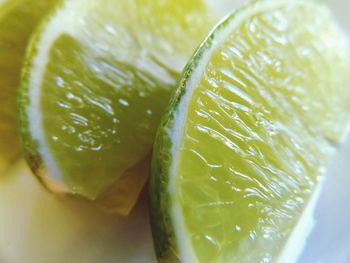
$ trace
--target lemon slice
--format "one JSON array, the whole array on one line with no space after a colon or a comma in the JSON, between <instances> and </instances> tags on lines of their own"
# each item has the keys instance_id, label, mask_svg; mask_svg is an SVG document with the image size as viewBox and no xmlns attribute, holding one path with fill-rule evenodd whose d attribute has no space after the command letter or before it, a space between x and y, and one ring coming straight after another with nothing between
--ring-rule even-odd
<instances>
[{"instance_id":1,"label":"lemon slice","mask_svg":"<svg viewBox=\"0 0 350 263\"><path fill-rule=\"evenodd\" d=\"M158 257L163 262L294 262L303 246L304 239L312 225L311 215L328 165L338 145L346 134L350 119L350 83L349 76L350 64L349 45L344 35L338 28L327 7L312 1L289 1L269 0L253 2L235 12L214 30L198 50L186 69L160 127L155 146L151 182L153 235Z\"/></svg>"},{"instance_id":2,"label":"lemon slice","mask_svg":"<svg viewBox=\"0 0 350 263\"><path fill-rule=\"evenodd\" d=\"M225 10L220 5L201 0L161 1L149 0L145 1L83 0L63 2L39 29L32 40L23 76L20 103L21 133L29 163L36 174L46 187L57 193L65 193L82 196L91 200L98 200L111 211L127 214L134 204L148 176L149 168L149 158L156 130L159 120L168 101L170 91L191 54Z\"/></svg>"},{"instance_id":3,"label":"lemon slice","mask_svg":"<svg viewBox=\"0 0 350 263\"><path fill-rule=\"evenodd\" d=\"M19 84L20 70L24 55L26 46L33 30L40 19L54 3L54 0L43 1L23 0L6 0L0 2L0 106L0 174L10 164L17 159L20 154L20 149L18 137L16 111L16 100L17 88Z\"/></svg>"}]
</instances>

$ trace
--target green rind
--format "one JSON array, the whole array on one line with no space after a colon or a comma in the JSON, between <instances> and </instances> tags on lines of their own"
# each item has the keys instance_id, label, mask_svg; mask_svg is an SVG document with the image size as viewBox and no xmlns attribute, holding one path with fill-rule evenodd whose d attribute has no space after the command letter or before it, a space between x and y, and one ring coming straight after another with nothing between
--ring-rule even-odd
<instances>
[{"instance_id":1,"label":"green rind","mask_svg":"<svg viewBox=\"0 0 350 263\"><path fill-rule=\"evenodd\" d=\"M28 45L23 65L18 92L17 103L18 108L19 134L24 156L29 166L33 173L45 187L47 190L51 190L46 184L45 180L43 178L46 172L46 168L43 162L43 160L38 148L38 143L32 136L30 131L29 122L28 109L30 102L29 94L30 80L30 74L33 67L34 59L38 53L37 45L45 29L46 24L54 17L58 10L64 6L64 0L59 0L51 11L43 19L34 32Z\"/></svg>"},{"instance_id":2,"label":"green rind","mask_svg":"<svg viewBox=\"0 0 350 263\"><path fill-rule=\"evenodd\" d=\"M150 180L150 202L151 206L150 215L153 238L156 255L160 262L179 262L176 245L173 243L174 238L173 223L170 214L170 202L167 188L169 179L168 174L168 168L171 162L171 155L169 150L165 150L170 148L171 142L166 132L161 132L167 127L168 123L162 123L160 127L156 142L154 146L154 152L152 162L152 174Z\"/></svg>"}]
</instances>

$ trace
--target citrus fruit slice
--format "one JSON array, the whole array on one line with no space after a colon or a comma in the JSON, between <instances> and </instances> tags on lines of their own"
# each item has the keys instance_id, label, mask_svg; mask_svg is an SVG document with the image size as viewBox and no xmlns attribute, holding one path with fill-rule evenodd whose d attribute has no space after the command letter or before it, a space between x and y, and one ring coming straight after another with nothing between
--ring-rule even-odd
<instances>
[{"instance_id":1,"label":"citrus fruit slice","mask_svg":"<svg viewBox=\"0 0 350 263\"><path fill-rule=\"evenodd\" d=\"M16 107L16 100L17 88L19 84L20 72L21 65L24 57L26 45L28 44L29 38L35 26L43 15L53 4L54 0L43 1L25 0L6 0L0 2L0 106L0 174L11 163L19 157L20 151L17 128Z\"/></svg>"},{"instance_id":2,"label":"citrus fruit slice","mask_svg":"<svg viewBox=\"0 0 350 263\"><path fill-rule=\"evenodd\" d=\"M319 192L322 180L337 145L345 135L350 121L350 83L349 78L350 62L349 48L346 37L338 28L327 7L312 1L290 1L268 0L252 2L232 14L210 34L195 54L185 71L157 134L151 178L152 218L154 240L159 260L166 262L279 262L293 262L311 225L310 216Z\"/></svg>"},{"instance_id":3,"label":"citrus fruit slice","mask_svg":"<svg viewBox=\"0 0 350 263\"><path fill-rule=\"evenodd\" d=\"M202 0L160 1L153 0L133 1L95 0L87 2L83 0L63 2L39 29L32 40L23 76L20 100L21 132L29 163L38 177L47 187L55 192L74 194L93 200L102 199L102 203L110 209L125 214L129 212L147 178L149 170L149 158L159 120L168 101L170 91L175 83L192 52L204 38L207 32L224 11L222 6Z\"/></svg>"}]
</instances>

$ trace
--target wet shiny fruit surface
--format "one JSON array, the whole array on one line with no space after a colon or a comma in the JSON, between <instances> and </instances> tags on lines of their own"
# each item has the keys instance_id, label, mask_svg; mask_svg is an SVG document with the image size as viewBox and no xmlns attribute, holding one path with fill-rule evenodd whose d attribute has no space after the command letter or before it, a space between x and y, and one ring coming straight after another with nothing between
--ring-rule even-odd
<instances>
[{"instance_id":1,"label":"wet shiny fruit surface","mask_svg":"<svg viewBox=\"0 0 350 263\"><path fill-rule=\"evenodd\" d=\"M350 61L349 47L345 37L339 30L327 8L319 4L299 1L258 1L250 4L233 14L217 28L197 52L187 68L167 114L164 118L157 137L151 185L153 230L158 257L165 261L196 262L278 262L278 258L286 258L284 251L289 251L290 239L297 240L296 251L307 232L298 228L307 226L300 223L306 210L313 209L307 205L316 198L323 176L335 150L348 129L350 118L350 81L349 77Z\"/></svg>"},{"instance_id":2,"label":"wet shiny fruit surface","mask_svg":"<svg viewBox=\"0 0 350 263\"><path fill-rule=\"evenodd\" d=\"M28 44L30 36L35 27L44 14L54 5L54 0L41 1L29 0L6 0L0 2L0 173L19 157L20 150L17 127L16 105L17 89L19 84L20 72L21 67L24 57L26 45Z\"/></svg>"},{"instance_id":3,"label":"wet shiny fruit surface","mask_svg":"<svg viewBox=\"0 0 350 263\"><path fill-rule=\"evenodd\" d=\"M149 160L156 129L168 101L170 92L192 52L204 38L206 33L223 13L219 7L211 8L210 2L200 0L192 1L123 1L106 0L100 1L88 1L79 0L63 2L41 27L40 31L33 38L22 80L22 94L20 100L22 137L29 163L41 181L54 192L74 194L93 200L99 200L110 209L126 214L130 211L148 176L149 170Z\"/></svg>"}]
</instances>

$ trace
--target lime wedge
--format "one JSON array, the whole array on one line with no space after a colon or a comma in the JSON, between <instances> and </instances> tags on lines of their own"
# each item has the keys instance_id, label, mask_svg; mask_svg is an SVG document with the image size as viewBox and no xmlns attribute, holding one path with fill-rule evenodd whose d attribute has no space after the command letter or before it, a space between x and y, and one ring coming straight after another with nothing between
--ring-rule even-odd
<instances>
[{"instance_id":1,"label":"lime wedge","mask_svg":"<svg viewBox=\"0 0 350 263\"><path fill-rule=\"evenodd\" d=\"M0 2L0 106L0 174L10 164L17 159L20 154L20 149L17 129L16 106L16 100L17 88L19 84L20 70L25 52L26 45L28 44L29 38L33 30L40 19L54 3L54 0L43 1L27 0L6 0Z\"/></svg>"},{"instance_id":2,"label":"lime wedge","mask_svg":"<svg viewBox=\"0 0 350 263\"><path fill-rule=\"evenodd\" d=\"M327 7L312 1L293 1L268 0L250 3L232 14L210 34L191 60L176 91L158 132L154 154L151 183L153 235L158 257L161 262L280 262L294 262L311 225L309 219L318 194L324 174L337 146L345 135L350 121L350 54L347 39L337 26Z\"/></svg>"},{"instance_id":3,"label":"lime wedge","mask_svg":"<svg viewBox=\"0 0 350 263\"><path fill-rule=\"evenodd\" d=\"M100 200L110 210L126 214L130 211L148 176L149 170L149 158L159 120L168 101L170 92L192 52L204 38L207 32L224 11L222 6L201 0L162 1L150 0L145 1L83 0L63 2L41 26L32 40L23 76L20 103L21 133L29 163L40 180L51 190L57 193L65 193L82 196L91 200Z\"/></svg>"}]
</instances>

